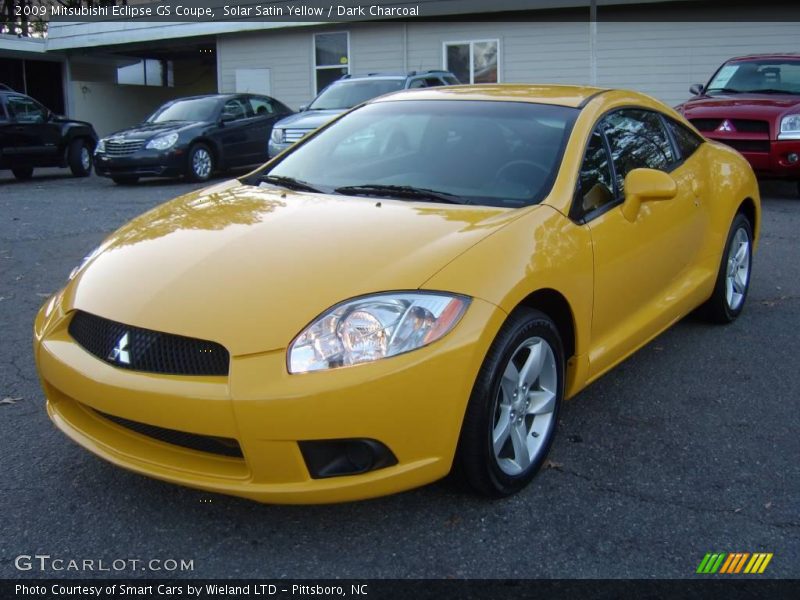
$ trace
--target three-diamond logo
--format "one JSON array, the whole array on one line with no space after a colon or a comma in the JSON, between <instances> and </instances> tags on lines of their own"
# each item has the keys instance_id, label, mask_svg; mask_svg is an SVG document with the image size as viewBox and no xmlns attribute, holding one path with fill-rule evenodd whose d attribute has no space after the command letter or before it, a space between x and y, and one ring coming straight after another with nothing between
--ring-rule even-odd
<instances>
[{"instance_id":1,"label":"three-diamond logo","mask_svg":"<svg viewBox=\"0 0 800 600\"><path fill-rule=\"evenodd\" d=\"M130 365L129 340L129 336L127 332L122 335L113 349L107 358L111 361L126 365Z\"/></svg>"},{"instance_id":2,"label":"three-diamond logo","mask_svg":"<svg viewBox=\"0 0 800 600\"><path fill-rule=\"evenodd\" d=\"M767 566L773 557L773 553L707 553L697 567L696 573L701 574L763 574Z\"/></svg>"},{"instance_id":3,"label":"three-diamond logo","mask_svg":"<svg viewBox=\"0 0 800 600\"><path fill-rule=\"evenodd\" d=\"M736 132L736 129L731 121L726 118L719 126L716 131L723 132Z\"/></svg>"}]
</instances>

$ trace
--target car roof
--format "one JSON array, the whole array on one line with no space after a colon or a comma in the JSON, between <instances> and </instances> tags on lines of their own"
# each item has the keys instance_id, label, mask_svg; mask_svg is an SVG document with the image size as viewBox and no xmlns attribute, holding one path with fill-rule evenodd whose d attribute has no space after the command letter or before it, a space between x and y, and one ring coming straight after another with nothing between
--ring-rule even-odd
<instances>
[{"instance_id":1,"label":"car roof","mask_svg":"<svg viewBox=\"0 0 800 600\"><path fill-rule=\"evenodd\" d=\"M727 62L745 61L763 59L796 59L800 60L800 53L787 52L787 53L754 54L731 58Z\"/></svg>"},{"instance_id":2,"label":"car roof","mask_svg":"<svg viewBox=\"0 0 800 600\"><path fill-rule=\"evenodd\" d=\"M417 89L398 92L377 98L374 102L405 100L473 100L523 102L558 105L576 108L583 107L593 96L609 90L602 88L587 86L555 85L495 84L483 84L479 85L464 85Z\"/></svg>"}]
</instances>

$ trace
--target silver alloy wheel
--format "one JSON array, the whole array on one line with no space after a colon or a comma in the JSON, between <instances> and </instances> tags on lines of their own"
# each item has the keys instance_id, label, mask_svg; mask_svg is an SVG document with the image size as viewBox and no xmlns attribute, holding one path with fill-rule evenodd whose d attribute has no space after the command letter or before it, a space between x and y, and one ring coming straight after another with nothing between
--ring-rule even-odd
<instances>
[{"instance_id":1,"label":"silver alloy wheel","mask_svg":"<svg viewBox=\"0 0 800 600\"><path fill-rule=\"evenodd\" d=\"M749 281L750 265L750 241L749 236L745 228L741 227L734 234L729 250L727 260L726 283L726 301L730 310L736 310L742 305Z\"/></svg>"},{"instance_id":2,"label":"silver alloy wheel","mask_svg":"<svg viewBox=\"0 0 800 600\"><path fill-rule=\"evenodd\" d=\"M192 166L194 174L199 178L205 179L210 175L212 162L209 152L203 148L197 148L194 152L192 158Z\"/></svg>"},{"instance_id":3,"label":"silver alloy wheel","mask_svg":"<svg viewBox=\"0 0 800 600\"><path fill-rule=\"evenodd\" d=\"M544 447L554 423L554 414L558 384L558 374L555 355L550 345L541 337L533 337L522 342L513 353L505 368L495 403L492 437L493 452L498 466L505 473L512 476L519 475L536 461Z\"/></svg>"},{"instance_id":4,"label":"silver alloy wheel","mask_svg":"<svg viewBox=\"0 0 800 600\"><path fill-rule=\"evenodd\" d=\"M80 157L80 161L83 169L88 171L91 167L91 160L92 162L91 154L88 148L85 145L81 147Z\"/></svg>"}]
</instances>

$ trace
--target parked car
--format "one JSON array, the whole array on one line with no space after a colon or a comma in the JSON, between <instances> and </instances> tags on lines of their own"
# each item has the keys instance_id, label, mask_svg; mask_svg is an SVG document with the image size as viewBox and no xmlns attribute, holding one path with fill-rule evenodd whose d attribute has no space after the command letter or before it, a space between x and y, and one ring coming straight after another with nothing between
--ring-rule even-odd
<instances>
[{"instance_id":1,"label":"parked car","mask_svg":"<svg viewBox=\"0 0 800 600\"><path fill-rule=\"evenodd\" d=\"M726 144L740 151L751 164L757 175L769 178L781 178L797 181L800 195L800 54L764 54L734 58L723 64L705 85L697 83L690 88L695 97L677 107L696 128L709 138Z\"/></svg>"},{"instance_id":2,"label":"parked car","mask_svg":"<svg viewBox=\"0 0 800 600\"><path fill-rule=\"evenodd\" d=\"M321 91L309 105L301 107L299 113L281 120L274 127L269 142L269 156L274 157L297 141L349 109L361 103L381 95L405 89L417 89L460 84L459 80L450 72L438 70L414 71L406 73L372 73L360 76L346 76L333 82Z\"/></svg>"},{"instance_id":3,"label":"parked car","mask_svg":"<svg viewBox=\"0 0 800 600\"><path fill-rule=\"evenodd\" d=\"M100 140L95 153L97 175L109 177L117 184L132 184L142 177L174 177L183 176L192 181L206 181L217 170L259 164L267 159L266 141L270 136L274 123L292 112L287 106L270 97L250 94L218 94L183 98L167 102L141 124L112 134Z\"/></svg>"},{"instance_id":4,"label":"parked car","mask_svg":"<svg viewBox=\"0 0 800 600\"><path fill-rule=\"evenodd\" d=\"M57 115L29 96L14 91L4 84L0 90L0 169L10 169L17 179L26 180L31 178L36 167L69 167L75 177L86 177L92 172L92 154L98 138L90 123L68 119Z\"/></svg>"},{"instance_id":5,"label":"parked car","mask_svg":"<svg viewBox=\"0 0 800 600\"><path fill-rule=\"evenodd\" d=\"M727 324L740 316L745 305L761 218L758 184L747 161L733 149L702 139L677 112L642 94L586 87L517 85L464 87L402 92L368 102L336 120L251 174L182 196L139 217L109 237L73 271L65 288L46 301L35 321L35 355L52 422L78 444L117 465L167 481L272 503L333 502L378 496L422 485L445 476L455 464L479 493L503 497L524 487L541 467L553 441L561 404L700 305L709 319Z\"/></svg>"}]
</instances>

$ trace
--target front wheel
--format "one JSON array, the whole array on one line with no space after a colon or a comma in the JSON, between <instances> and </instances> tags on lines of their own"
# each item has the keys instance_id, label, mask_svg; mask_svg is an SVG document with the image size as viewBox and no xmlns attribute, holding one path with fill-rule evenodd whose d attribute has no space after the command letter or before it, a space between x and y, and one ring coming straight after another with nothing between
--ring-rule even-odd
<instances>
[{"instance_id":1,"label":"front wheel","mask_svg":"<svg viewBox=\"0 0 800 600\"><path fill-rule=\"evenodd\" d=\"M75 139L70 144L68 150L68 164L73 176L78 177L85 177L90 175L92 167L92 153L91 148L85 140L81 139Z\"/></svg>"},{"instance_id":2,"label":"front wheel","mask_svg":"<svg viewBox=\"0 0 800 600\"><path fill-rule=\"evenodd\" d=\"M752 260L752 244L753 240L752 225L743 214L739 212L734 219L728 235L713 294L703 307L706 316L712 321L720 323L728 323L734 321L743 310L750 283Z\"/></svg>"},{"instance_id":3,"label":"front wheel","mask_svg":"<svg viewBox=\"0 0 800 600\"><path fill-rule=\"evenodd\" d=\"M188 161L186 175L190 181L199 182L207 181L211 177L214 167L214 161L213 156L209 148L204 144L199 143L192 146L188 154Z\"/></svg>"},{"instance_id":4,"label":"front wheel","mask_svg":"<svg viewBox=\"0 0 800 600\"><path fill-rule=\"evenodd\" d=\"M12 172L16 179L23 181L31 179L33 175L34 169L31 167L21 167L12 169Z\"/></svg>"},{"instance_id":5,"label":"front wheel","mask_svg":"<svg viewBox=\"0 0 800 600\"><path fill-rule=\"evenodd\" d=\"M562 341L555 324L547 315L533 309L523 309L513 313L496 338L481 368L470 398L459 442L456 467L476 491L492 497L503 497L517 492L527 485L543 465L554 438L560 404L564 393L564 361Z\"/></svg>"}]
</instances>

